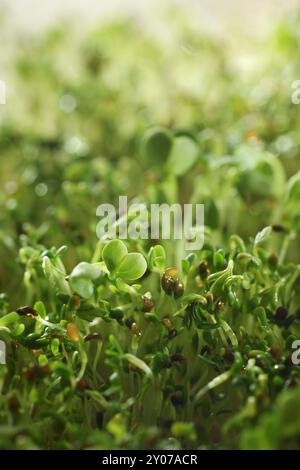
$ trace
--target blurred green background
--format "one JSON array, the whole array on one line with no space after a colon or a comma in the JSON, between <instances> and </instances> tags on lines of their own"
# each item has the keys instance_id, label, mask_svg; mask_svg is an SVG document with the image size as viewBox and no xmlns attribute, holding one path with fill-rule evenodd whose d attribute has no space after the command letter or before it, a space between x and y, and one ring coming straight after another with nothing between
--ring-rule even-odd
<instances>
[{"instance_id":1,"label":"blurred green background","mask_svg":"<svg viewBox=\"0 0 300 470\"><path fill-rule=\"evenodd\" d=\"M66 1L61 9L56 1L37 7L30 1L21 4L9 3L1 15L1 79L7 82L7 104L0 107L0 209L0 290L22 297L20 286L23 270L17 254L20 247L32 240L41 241L47 246L65 244L69 246L66 263L71 266L80 259L91 259L95 244L96 207L103 202L116 203L120 193L149 202L200 202L206 204L206 225L213 230L217 243L225 244L230 234L235 233L248 238L270 223L284 223L291 229L295 221L286 215L286 181L299 170L299 129L300 107L291 103L292 82L300 77L298 54L300 37L299 15L292 2L264 2L262 21L253 32L258 1L247 8L229 1L231 7L215 9L213 4L194 2L170 2L164 9L150 8L154 2L123 2L101 3L101 9L93 2L78 3L68 10ZM193 140L198 150L196 161L184 174L180 174L174 191L172 176L167 174L162 155L158 165L142 157L141 141L145 132L154 127L166 128L174 137L184 135ZM299 241L296 237L289 251L290 260L299 261Z\"/></svg>"}]
</instances>

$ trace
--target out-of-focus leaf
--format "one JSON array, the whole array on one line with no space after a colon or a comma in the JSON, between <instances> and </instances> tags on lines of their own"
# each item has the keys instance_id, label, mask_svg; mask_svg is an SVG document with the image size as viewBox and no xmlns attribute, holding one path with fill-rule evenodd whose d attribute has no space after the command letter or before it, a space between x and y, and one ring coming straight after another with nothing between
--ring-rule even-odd
<instances>
[{"instance_id":1,"label":"out-of-focus leaf","mask_svg":"<svg viewBox=\"0 0 300 470\"><path fill-rule=\"evenodd\" d=\"M198 154L198 149L197 145L193 140L188 137L184 136L180 136L175 139L169 159L167 165L170 172L178 176L184 175L194 164L196 162Z\"/></svg>"}]
</instances>

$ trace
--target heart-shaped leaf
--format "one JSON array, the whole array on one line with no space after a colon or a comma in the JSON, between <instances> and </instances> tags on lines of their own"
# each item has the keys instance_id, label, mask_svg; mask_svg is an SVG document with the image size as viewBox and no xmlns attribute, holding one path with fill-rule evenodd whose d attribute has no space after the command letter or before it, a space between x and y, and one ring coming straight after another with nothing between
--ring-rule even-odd
<instances>
[{"instance_id":1,"label":"heart-shaped leaf","mask_svg":"<svg viewBox=\"0 0 300 470\"><path fill-rule=\"evenodd\" d=\"M115 239L109 242L104 248L102 254L103 259L108 269L113 274L117 268L128 253L126 245L120 240Z\"/></svg>"},{"instance_id":2,"label":"heart-shaped leaf","mask_svg":"<svg viewBox=\"0 0 300 470\"><path fill-rule=\"evenodd\" d=\"M186 136L180 136L175 139L170 156L168 162L168 167L169 171L177 176L180 176L184 174L193 166L196 161L198 154L198 148L196 143L190 138Z\"/></svg>"},{"instance_id":3,"label":"heart-shaped leaf","mask_svg":"<svg viewBox=\"0 0 300 470\"><path fill-rule=\"evenodd\" d=\"M128 281L132 281L138 279L143 276L147 268L147 264L145 258L141 254L137 253L129 253L123 260L118 267L116 272L116 276Z\"/></svg>"},{"instance_id":4,"label":"heart-shaped leaf","mask_svg":"<svg viewBox=\"0 0 300 470\"><path fill-rule=\"evenodd\" d=\"M144 135L141 144L141 152L143 157L147 160L149 164L155 168L159 168L163 167L169 156L172 146L173 141L172 134L167 130L159 127L148 130Z\"/></svg>"}]
</instances>

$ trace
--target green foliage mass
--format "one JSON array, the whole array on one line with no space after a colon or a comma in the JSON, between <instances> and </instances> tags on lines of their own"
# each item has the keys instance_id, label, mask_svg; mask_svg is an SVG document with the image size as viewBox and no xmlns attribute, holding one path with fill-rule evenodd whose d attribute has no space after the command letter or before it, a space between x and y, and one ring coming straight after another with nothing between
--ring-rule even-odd
<instances>
[{"instance_id":1,"label":"green foliage mass","mask_svg":"<svg viewBox=\"0 0 300 470\"><path fill-rule=\"evenodd\" d=\"M11 92L6 106L1 108L0 161L0 339L5 342L7 365L0 365L0 448L22 449L287 449L300 447L300 367L292 362L294 341L300 340L300 252L299 248L300 208L299 138L300 108L291 103L291 83L299 77L299 16L283 20L263 43L253 39L244 46L252 67L234 45L200 32L189 19L169 18L166 37L143 32L136 23L122 21L104 25L82 36L64 26L43 34L11 41L6 60ZM187 252L181 240L98 240L96 209L102 203L118 204L119 194L143 203L205 203L205 241L202 250Z\"/></svg>"}]
</instances>

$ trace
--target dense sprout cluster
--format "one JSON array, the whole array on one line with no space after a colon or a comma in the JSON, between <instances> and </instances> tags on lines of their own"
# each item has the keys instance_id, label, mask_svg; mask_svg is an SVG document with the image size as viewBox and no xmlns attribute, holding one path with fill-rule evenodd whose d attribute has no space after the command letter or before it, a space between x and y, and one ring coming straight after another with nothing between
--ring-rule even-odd
<instances>
[{"instance_id":1,"label":"dense sprout cluster","mask_svg":"<svg viewBox=\"0 0 300 470\"><path fill-rule=\"evenodd\" d=\"M300 339L300 255L299 246L300 208L299 137L296 131L300 118L300 109L290 101L291 84L300 71L296 53L299 49L299 19L283 21L260 49L253 42L246 45L255 58L251 70L244 70L242 57L234 62L233 48L198 32L188 20L169 19L169 36L155 38L128 21L105 25L80 40L73 30L58 29L13 45L8 65L12 87L11 102L3 111L0 133L1 170L0 217L0 338L6 345L6 365L0 365L0 447L22 449L162 449L253 449L300 448L300 367L293 362L293 344ZM116 204L120 194L144 203L205 203L205 241L202 250L187 252L181 240L96 240L96 207L102 203Z\"/></svg>"}]
</instances>

